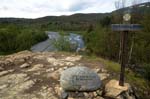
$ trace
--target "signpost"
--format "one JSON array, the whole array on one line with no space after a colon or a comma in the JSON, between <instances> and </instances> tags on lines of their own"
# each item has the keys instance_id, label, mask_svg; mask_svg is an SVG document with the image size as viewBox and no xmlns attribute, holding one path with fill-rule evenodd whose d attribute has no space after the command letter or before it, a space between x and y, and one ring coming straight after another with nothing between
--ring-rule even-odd
<instances>
[{"instance_id":1,"label":"signpost","mask_svg":"<svg viewBox=\"0 0 150 99\"><path fill-rule=\"evenodd\" d=\"M141 26L138 24L131 24L129 23L131 19L131 15L129 13L125 13L127 14L124 14L123 18L124 22L123 24L112 24L111 27L113 31L121 31L121 39L120 37L121 41L121 47L120 45L121 49L121 66L120 77L119 84L120 86L124 86L124 80L125 68L126 64L127 50L127 40L129 31L137 31L141 30Z\"/></svg>"}]
</instances>

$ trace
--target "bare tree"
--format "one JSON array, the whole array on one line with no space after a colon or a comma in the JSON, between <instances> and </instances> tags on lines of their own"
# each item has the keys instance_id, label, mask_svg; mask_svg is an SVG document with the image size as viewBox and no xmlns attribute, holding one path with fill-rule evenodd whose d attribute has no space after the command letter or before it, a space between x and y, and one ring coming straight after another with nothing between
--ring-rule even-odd
<instances>
[{"instance_id":1,"label":"bare tree","mask_svg":"<svg viewBox=\"0 0 150 99\"><path fill-rule=\"evenodd\" d=\"M134 6L143 2L143 0L132 0L131 4L132 2L132 6Z\"/></svg>"},{"instance_id":2,"label":"bare tree","mask_svg":"<svg viewBox=\"0 0 150 99\"><path fill-rule=\"evenodd\" d=\"M142 0L132 0L132 2L131 2L133 7L131 7L135 10L134 11L132 14L132 18L133 16L132 20L134 23L134 20L136 20L137 16L136 12L137 13L136 9L136 5L142 3L144 1ZM128 62L129 65L132 58L133 49L134 45L134 41L135 35L133 34L131 38L131 45L129 53Z\"/></svg>"},{"instance_id":3,"label":"bare tree","mask_svg":"<svg viewBox=\"0 0 150 99\"><path fill-rule=\"evenodd\" d=\"M120 0L122 1L118 0L116 1L115 2L115 8L118 9L125 8L126 6L126 0Z\"/></svg>"},{"instance_id":4,"label":"bare tree","mask_svg":"<svg viewBox=\"0 0 150 99\"><path fill-rule=\"evenodd\" d=\"M125 8L126 6L126 0L121 0L122 8Z\"/></svg>"},{"instance_id":5,"label":"bare tree","mask_svg":"<svg viewBox=\"0 0 150 99\"><path fill-rule=\"evenodd\" d=\"M116 9L120 9L120 2L119 1L115 1L115 7Z\"/></svg>"}]
</instances>

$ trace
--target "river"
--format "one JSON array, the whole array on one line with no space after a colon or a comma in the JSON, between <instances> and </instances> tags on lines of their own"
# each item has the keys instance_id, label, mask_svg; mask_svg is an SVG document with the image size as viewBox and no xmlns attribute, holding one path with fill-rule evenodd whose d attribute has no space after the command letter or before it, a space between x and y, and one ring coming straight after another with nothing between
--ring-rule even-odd
<instances>
[{"instance_id":1,"label":"river","mask_svg":"<svg viewBox=\"0 0 150 99\"><path fill-rule=\"evenodd\" d=\"M57 40L62 36L58 33L60 32L54 32L46 31L48 32L44 32L48 35L48 39L39 43L34 45L34 46L31 47L31 51L35 52L39 52L54 51L58 51L58 49L54 47L53 41L56 40ZM75 51L78 51L84 48L85 46L83 39L83 37L81 35L73 33L71 33L67 36L64 36L69 39L70 44L76 44L77 45L77 49L76 47Z\"/></svg>"}]
</instances>

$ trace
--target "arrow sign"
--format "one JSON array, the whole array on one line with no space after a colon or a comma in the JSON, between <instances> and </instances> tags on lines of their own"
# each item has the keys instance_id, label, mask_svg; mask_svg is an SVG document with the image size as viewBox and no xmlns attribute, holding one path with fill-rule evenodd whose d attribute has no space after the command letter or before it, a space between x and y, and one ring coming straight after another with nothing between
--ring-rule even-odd
<instances>
[{"instance_id":1,"label":"arrow sign","mask_svg":"<svg viewBox=\"0 0 150 99\"><path fill-rule=\"evenodd\" d=\"M140 24L112 24L111 27L113 31L138 31L142 29L142 28Z\"/></svg>"}]
</instances>

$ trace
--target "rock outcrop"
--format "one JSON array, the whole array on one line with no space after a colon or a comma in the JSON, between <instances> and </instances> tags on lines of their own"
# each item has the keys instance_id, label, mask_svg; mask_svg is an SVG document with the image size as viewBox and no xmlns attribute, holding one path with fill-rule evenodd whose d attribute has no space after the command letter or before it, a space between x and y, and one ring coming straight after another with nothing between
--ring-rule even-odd
<instances>
[{"instance_id":1,"label":"rock outcrop","mask_svg":"<svg viewBox=\"0 0 150 99\"><path fill-rule=\"evenodd\" d=\"M106 86L106 94L104 93L105 91L102 87L94 91L90 92L84 92L86 91L80 92L79 91L73 92L67 92L63 90L60 85L60 77L62 72L67 69L76 66L80 67L81 66L85 66L89 68L91 69L89 70L95 71L103 83L100 85L104 86L105 85L104 81L109 81L110 75L103 67L103 65L99 62L92 62L88 60L84 59L82 59L82 56L68 53L63 53L57 52L59 53L53 52L39 52L35 53L28 51L25 51L21 52L6 56L1 56L0 59L0 99L60 99L61 96L65 97L64 98L68 97L68 99L108 99L104 96L109 96L114 92L110 90L109 91L107 87L111 87L110 86ZM129 90L125 90L125 92L120 92L115 94L115 98L116 97L120 97L128 95ZM86 75L89 75L90 72L87 72ZM99 88L99 85L92 85L94 86L98 86ZM119 98L121 99L125 99L126 98Z\"/></svg>"}]
</instances>

